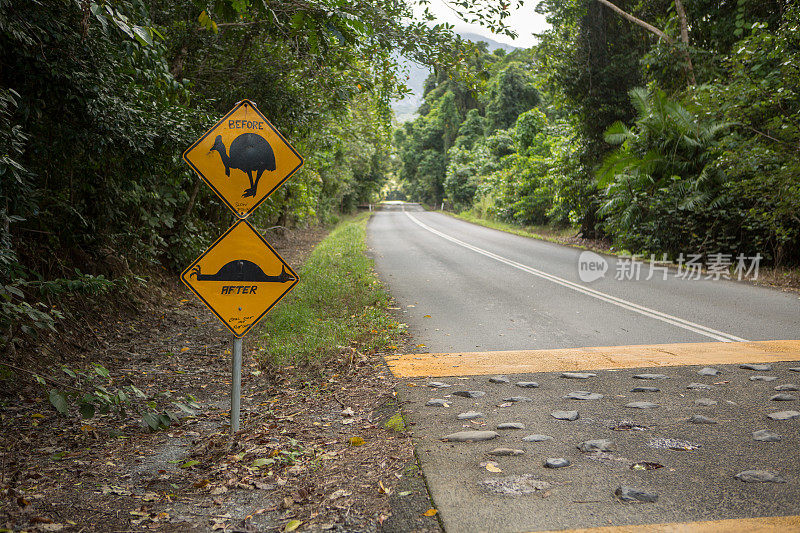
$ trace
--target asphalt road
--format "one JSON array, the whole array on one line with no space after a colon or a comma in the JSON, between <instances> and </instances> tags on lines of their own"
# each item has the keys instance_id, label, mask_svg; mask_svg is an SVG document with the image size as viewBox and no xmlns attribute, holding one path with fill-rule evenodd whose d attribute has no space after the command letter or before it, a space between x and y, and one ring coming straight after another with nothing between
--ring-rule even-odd
<instances>
[{"instance_id":1,"label":"asphalt road","mask_svg":"<svg viewBox=\"0 0 800 533\"><path fill-rule=\"evenodd\" d=\"M604 278L586 284L579 279L578 265L580 250L477 226L437 213L425 212L417 205L403 205L376 213L368 228L368 243L374 254L378 275L388 284L423 351L436 352L562 348L686 342L796 339L800 333L800 299L797 295L737 281L679 279L672 269L664 280L660 271L647 281L648 265L643 264L639 280L615 280L619 259L604 255L609 266Z\"/></svg>"},{"instance_id":2,"label":"asphalt road","mask_svg":"<svg viewBox=\"0 0 800 533\"><path fill-rule=\"evenodd\" d=\"M800 443L800 394L800 352L800 316L799 296L737 281L676 278L674 269L647 280L649 267L643 264L640 279L614 279L624 263L610 255L592 259L608 262L604 278L583 282L579 273L580 250L499 232L405 204L375 214L367 229L379 276L387 283L415 340L415 353L386 357L390 368L401 380L399 393L431 496L445 530L454 532L537 531L589 528L594 533L672 531L800 531L800 467L796 452ZM655 502L624 503L613 494L619 486L631 486L658 498ZM490 441L455 442L445 436L467 430L496 432ZM743 482L736 474L750 470L774 472L780 482ZM611 440L606 452L579 451L580 443L597 439ZM543 465L548 458L567 459L571 465L554 470ZM552 412L574 410L580 415L573 421L556 419ZM587 379L568 379L562 371L590 370ZM758 441L753 433L766 430L776 434L775 442ZM513 456L492 455L497 446L517 450ZM746 363L768 363L761 370L739 366ZM548 436L540 443L523 437L534 434ZM503 423L519 423L521 429L502 429ZM460 396L465 391L480 391L474 399ZM537 387L519 387L516 382L537 382ZM506 373L508 378L490 381L489 376ZM643 380L641 374L654 374L660 379ZM462 416L468 411L481 412L473 418ZM640 468L642 464L661 466L653 470ZM792 414L773 419L783 409ZM576 393L592 399L572 399ZM631 402L648 402L643 409Z\"/></svg>"}]
</instances>

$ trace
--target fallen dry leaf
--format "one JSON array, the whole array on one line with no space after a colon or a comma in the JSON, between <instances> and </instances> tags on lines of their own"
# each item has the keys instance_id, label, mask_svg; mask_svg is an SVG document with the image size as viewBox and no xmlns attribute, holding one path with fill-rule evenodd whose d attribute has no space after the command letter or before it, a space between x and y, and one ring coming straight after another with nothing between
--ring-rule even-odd
<instances>
[{"instance_id":1,"label":"fallen dry leaf","mask_svg":"<svg viewBox=\"0 0 800 533\"><path fill-rule=\"evenodd\" d=\"M430 517L435 516L438 512L436 509L432 508L422 514L425 516Z\"/></svg>"}]
</instances>

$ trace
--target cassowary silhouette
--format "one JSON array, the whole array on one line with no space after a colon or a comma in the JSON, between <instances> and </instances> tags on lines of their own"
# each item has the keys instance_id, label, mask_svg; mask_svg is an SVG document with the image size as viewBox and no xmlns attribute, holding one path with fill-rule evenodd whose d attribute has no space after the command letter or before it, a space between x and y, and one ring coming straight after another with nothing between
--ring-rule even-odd
<instances>
[{"instance_id":1,"label":"cassowary silhouette","mask_svg":"<svg viewBox=\"0 0 800 533\"><path fill-rule=\"evenodd\" d=\"M250 187L243 192L243 197L255 196L259 179L265 170L274 171L276 167L275 157L272 147L266 139L255 133L243 133L235 138L230 145L230 149L228 154L221 135L217 136L211 151L218 150L225 168L226 176L230 177L231 168L238 169L246 173L250 181ZM255 171L255 180L252 178Z\"/></svg>"},{"instance_id":2,"label":"cassowary silhouette","mask_svg":"<svg viewBox=\"0 0 800 533\"><path fill-rule=\"evenodd\" d=\"M190 277L194 277L199 281L254 282L276 282L283 283L295 280L294 276L288 273L282 265L282 272L276 276L267 276L257 264L247 260L233 260L224 265L216 274L202 274L199 265L195 266L189 274Z\"/></svg>"}]
</instances>

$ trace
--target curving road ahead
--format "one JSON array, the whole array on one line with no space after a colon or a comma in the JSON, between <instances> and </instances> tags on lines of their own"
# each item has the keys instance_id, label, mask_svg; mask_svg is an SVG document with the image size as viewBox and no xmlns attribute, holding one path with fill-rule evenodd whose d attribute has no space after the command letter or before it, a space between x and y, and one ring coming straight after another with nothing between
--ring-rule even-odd
<instances>
[{"instance_id":1,"label":"curving road ahead","mask_svg":"<svg viewBox=\"0 0 800 533\"><path fill-rule=\"evenodd\" d=\"M663 280L663 272L656 272L648 282L648 264L643 264L639 280L617 280L618 259L606 256L609 267L605 277L590 283L581 282L578 273L579 249L522 237L474 225L439 213L426 212L416 204L388 206L374 216L368 228L368 242L373 252L379 276L388 284L423 351L437 352L539 349L694 342L794 339L800 334L800 299L797 294L778 291L742 282L721 280L687 280L676 277L672 269Z\"/></svg>"}]
</instances>

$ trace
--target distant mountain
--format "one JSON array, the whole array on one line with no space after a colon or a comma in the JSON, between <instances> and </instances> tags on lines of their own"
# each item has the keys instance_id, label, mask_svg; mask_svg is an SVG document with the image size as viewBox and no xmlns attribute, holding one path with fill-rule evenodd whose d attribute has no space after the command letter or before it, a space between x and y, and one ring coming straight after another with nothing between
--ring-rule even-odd
<instances>
[{"instance_id":1,"label":"distant mountain","mask_svg":"<svg viewBox=\"0 0 800 533\"><path fill-rule=\"evenodd\" d=\"M402 67L408 69L408 73L409 78L405 84L414 92L404 98L392 104L392 108L395 112L395 116L398 122L402 123L416 118L418 109L423 102L422 96L423 94L424 82L430 73L430 69L426 66L419 65L404 58L400 58L400 63ZM463 39L478 42L482 41L487 43L489 51L493 51L497 49L502 49L508 52L513 51L516 47L496 41L492 39L473 33L467 32L458 32Z\"/></svg>"}]
</instances>

